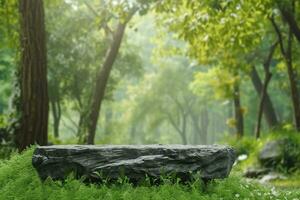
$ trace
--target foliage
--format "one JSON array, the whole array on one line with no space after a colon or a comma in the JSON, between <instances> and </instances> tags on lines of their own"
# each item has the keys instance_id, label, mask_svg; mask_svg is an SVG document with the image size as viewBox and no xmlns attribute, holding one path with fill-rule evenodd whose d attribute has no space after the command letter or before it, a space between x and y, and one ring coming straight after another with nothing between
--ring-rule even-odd
<instances>
[{"instance_id":1,"label":"foliage","mask_svg":"<svg viewBox=\"0 0 300 200\"><path fill-rule=\"evenodd\" d=\"M177 32L179 37L182 38L190 44L190 55L198 59L200 63L215 62L220 60L228 65L229 68L240 67L236 65L238 59L239 64L244 63L248 61L242 59L250 52L253 52L262 41L266 32L266 25L265 20L257 20L260 19L266 19L268 14L267 6L269 2L264 2L260 1L254 4L252 1L205 1L196 1L192 0L187 3L184 1L180 1L176 4L172 4L168 1L165 1L161 6L159 10L166 12L166 22L169 26L171 30Z\"/></svg>"},{"instance_id":2,"label":"foliage","mask_svg":"<svg viewBox=\"0 0 300 200\"><path fill-rule=\"evenodd\" d=\"M215 199L217 200L222 199L226 200L239 199L280 199L286 199L290 200L298 198L300 194L298 190L291 192L265 188L254 183L249 183L242 180L238 176L233 176L227 179L215 181L210 183L204 188L202 182L198 180L187 185L183 185L177 182L173 183L166 180L162 185L156 186L143 185L134 187L126 181L122 181L112 185L87 185L70 177L65 182L55 181L48 179L42 184L36 172L31 165L31 158L34 147L33 147L19 155L15 154L11 159L0 163L0 199L87 199L91 200L94 199L181 199Z\"/></svg>"},{"instance_id":3,"label":"foliage","mask_svg":"<svg viewBox=\"0 0 300 200\"><path fill-rule=\"evenodd\" d=\"M228 138L225 139L226 143L227 143L234 147L238 155L246 154L248 156L247 160L241 163L240 169L244 170L250 166L258 166L259 164L258 159L259 153L266 144L271 141L278 140L283 140L285 144L283 148L283 156L278 166L273 166L277 171L289 174L294 173L299 173L300 165L300 138L299 134L295 134L295 132L285 131L278 131L270 134L266 135L258 140L253 140L253 137L245 137L238 141Z\"/></svg>"},{"instance_id":4,"label":"foliage","mask_svg":"<svg viewBox=\"0 0 300 200\"><path fill-rule=\"evenodd\" d=\"M193 69L188 67L189 65L189 60L183 59L182 57L178 57L173 60L168 57L164 60L164 65L162 65L159 73L153 73L146 76L141 84L135 86L131 86L128 91L131 100L126 104L133 108L130 113L130 122L136 126L141 125L146 133L152 132L156 132L158 135L149 136L150 143L153 142L157 143L159 139L159 134L164 130L169 132L170 128L176 132L178 132L178 137L184 137L185 134L188 140L198 134L205 134L193 129L194 123L200 123L193 121L193 117L199 117L201 112L205 106L207 102L201 100L196 97L189 88L189 82L193 74ZM176 135L170 133L173 142L176 142ZM194 138L193 142L197 143L206 142ZM190 124L192 125L190 129L185 128L186 124ZM169 123L171 127L167 128ZM170 64L173 67L169 67Z\"/></svg>"},{"instance_id":5,"label":"foliage","mask_svg":"<svg viewBox=\"0 0 300 200\"><path fill-rule=\"evenodd\" d=\"M210 69L206 72L199 72L195 73L194 80L191 84L191 87L194 92L195 93L199 96L203 98L204 97L212 97L211 99L207 99L207 101L216 100L214 99L218 100L231 99L234 92L233 87L236 82L238 82L239 78L238 76L234 76L227 70L222 69L219 67L215 67ZM214 95L208 95L212 93L212 90Z\"/></svg>"},{"instance_id":6,"label":"foliage","mask_svg":"<svg viewBox=\"0 0 300 200\"><path fill-rule=\"evenodd\" d=\"M216 68L224 74L224 78L219 79L217 86L225 86L220 91L218 87L213 88L215 94L222 96L227 93L226 87L228 83L226 74L229 72L234 77L236 76L241 84L246 80L252 67L261 68L266 59L269 47L276 42L277 37L271 22L272 17L278 22L280 31L282 31L282 36L285 44L288 33L288 27L285 20L282 20L282 14L280 10L283 8L292 13L291 5L293 1L279 1L275 0L257 1L254 3L250 0L241 1L237 0L227 1L199 1L195 0L187 1L181 0L174 3L171 1L162 1L155 10L163 14L159 17L159 23L175 33L177 37L187 42L189 47L188 52L188 56L193 58L206 67ZM271 62L271 72L274 76L273 81L276 77L276 84L280 83L276 90L285 88L285 93L288 89L289 84L288 79L282 70L282 66L286 66L278 47ZM197 84L193 84L198 94L202 92L201 81L204 86L206 81L215 80L209 76L213 70L207 70L208 74L205 76L208 80L202 79L206 70L200 69L199 76L196 75L194 83L198 81L199 89L197 88ZM293 45L294 62L296 66L299 61L296 56L299 49L297 45ZM295 1L295 18L298 19L299 15L298 8L299 4ZM248 119L244 126L249 127ZM272 98L278 99L275 94ZM292 38L292 42L297 41ZM281 109L279 106L275 109ZM284 118L290 121L291 119Z\"/></svg>"},{"instance_id":7,"label":"foliage","mask_svg":"<svg viewBox=\"0 0 300 200\"><path fill-rule=\"evenodd\" d=\"M8 116L4 115L0 115L0 159L8 159L13 151L15 151L15 148L13 147L11 134L9 132L8 128L9 124L8 123Z\"/></svg>"},{"instance_id":8,"label":"foliage","mask_svg":"<svg viewBox=\"0 0 300 200\"><path fill-rule=\"evenodd\" d=\"M298 173L294 173L292 174L288 176L287 175L287 179L280 180L276 180L272 181L272 185L274 185L276 187L285 189L287 188L291 189L289 188L294 188L296 191L300 186L300 174Z\"/></svg>"},{"instance_id":9,"label":"foliage","mask_svg":"<svg viewBox=\"0 0 300 200\"><path fill-rule=\"evenodd\" d=\"M17 91L13 91L14 85L9 80L13 79L13 72L18 71L16 66L18 53L17 54L18 44L18 22L17 1L15 0L7 1L9 0L2 0L0 3L0 86L1 84L0 91L1 95L0 102L0 113L7 112L9 105L9 98L13 93L17 93Z\"/></svg>"},{"instance_id":10,"label":"foliage","mask_svg":"<svg viewBox=\"0 0 300 200\"><path fill-rule=\"evenodd\" d=\"M247 154L245 155L255 154L261 149L263 144L262 144L261 140L254 140L254 138L252 137L244 137L239 140L233 139L235 138L229 137L227 135L226 139L224 139L229 145L233 146L236 151L237 155Z\"/></svg>"},{"instance_id":11,"label":"foliage","mask_svg":"<svg viewBox=\"0 0 300 200\"><path fill-rule=\"evenodd\" d=\"M9 159L14 152L16 152L16 149L9 144L3 143L1 144L0 145L0 160L5 160Z\"/></svg>"},{"instance_id":12,"label":"foliage","mask_svg":"<svg viewBox=\"0 0 300 200\"><path fill-rule=\"evenodd\" d=\"M72 133L79 137L81 133L81 127L84 122L79 119L86 117L91 98L91 92L96 80L96 76L105 56L106 51L110 44L111 40L111 35L109 31L102 27L103 25L114 27L117 20L110 16L112 15L109 5L104 4L100 4L96 1L83 2L79 1L65 2L61 1L49 5L46 10L47 17L46 26L49 33L48 43L49 77L49 96L51 101L56 101L60 106L62 110L63 119L68 119L61 122L65 129L69 126L68 123L72 123ZM143 71L140 59L136 52L137 47L130 44L124 39L121 49L113 68L108 84L105 95L105 100L111 101L115 100L114 92L123 78L134 79L140 77ZM68 113L75 111L78 113L72 113L72 116L68 117Z\"/></svg>"}]
</instances>

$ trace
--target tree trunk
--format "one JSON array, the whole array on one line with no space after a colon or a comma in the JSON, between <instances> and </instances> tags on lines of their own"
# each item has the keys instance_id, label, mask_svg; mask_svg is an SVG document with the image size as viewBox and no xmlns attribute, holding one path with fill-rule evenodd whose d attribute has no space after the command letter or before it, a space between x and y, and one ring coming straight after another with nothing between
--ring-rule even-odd
<instances>
[{"instance_id":1,"label":"tree trunk","mask_svg":"<svg viewBox=\"0 0 300 200\"><path fill-rule=\"evenodd\" d=\"M195 126L194 127L194 123L192 120L191 124L193 132L192 140L192 144L197 145L198 143L199 145L201 140L199 132Z\"/></svg>"},{"instance_id":2,"label":"tree trunk","mask_svg":"<svg viewBox=\"0 0 300 200\"><path fill-rule=\"evenodd\" d=\"M61 115L61 108L59 99L55 99L55 100L50 98L50 102L52 110L53 121L54 137L57 138L59 137L59 130Z\"/></svg>"},{"instance_id":3,"label":"tree trunk","mask_svg":"<svg viewBox=\"0 0 300 200\"><path fill-rule=\"evenodd\" d=\"M258 111L257 124L255 132L256 138L256 139L260 138L261 121L263 112L263 108L265 107L265 100L267 95L267 91L268 85L272 77L272 73L270 71L270 67L274 52L277 46L278 42L275 43L275 44L271 46L270 51L263 65L264 66L265 76L263 87L261 93L260 101Z\"/></svg>"},{"instance_id":4,"label":"tree trunk","mask_svg":"<svg viewBox=\"0 0 300 200\"><path fill-rule=\"evenodd\" d=\"M76 134L78 138L78 144L82 144L86 143L86 139L87 139L85 136L85 121L87 118L87 112L84 110L82 108L79 114L79 118L77 128L77 132Z\"/></svg>"},{"instance_id":5,"label":"tree trunk","mask_svg":"<svg viewBox=\"0 0 300 200\"><path fill-rule=\"evenodd\" d=\"M231 119L235 118L235 112L233 108L234 108L234 100L232 100L234 99L230 100L226 109L227 110L226 115L226 121L229 119ZM230 135L234 135L236 131L235 132L235 127L234 127L226 122L227 125L227 130ZM214 127L213 124L214 124L214 120L212 120L212 127ZM214 115L216 115L212 113L213 117L212 115L212 119L214 119Z\"/></svg>"},{"instance_id":6,"label":"tree trunk","mask_svg":"<svg viewBox=\"0 0 300 200\"><path fill-rule=\"evenodd\" d=\"M274 18L270 18L272 24L277 35L280 46L281 53L286 63L288 74L290 86L292 102L293 106L294 116L295 127L298 133L300 130L300 107L299 103L300 103L299 99L299 95L297 85L297 81L296 72L293 67L292 52L293 33L291 27L288 34L288 38L287 47L285 48L283 37L283 36L280 29L277 24Z\"/></svg>"},{"instance_id":7,"label":"tree trunk","mask_svg":"<svg viewBox=\"0 0 300 200\"><path fill-rule=\"evenodd\" d=\"M20 121L20 125L16 131L16 143L20 151L32 144L46 145L47 141L48 115L49 107L47 79L47 65L45 32L43 0L37 0L31 1L29 0L19 0L20 12L20 21L21 27L20 31L21 47L21 57L20 80L21 91L20 104L20 110L21 114Z\"/></svg>"},{"instance_id":8,"label":"tree trunk","mask_svg":"<svg viewBox=\"0 0 300 200\"><path fill-rule=\"evenodd\" d=\"M195 114L190 111L191 115L192 122L194 131L196 132L194 139L198 141L193 141L198 143L195 144L204 144L202 140L203 138L202 134L203 134L201 129L200 126L200 120L199 115Z\"/></svg>"},{"instance_id":9,"label":"tree trunk","mask_svg":"<svg viewBox=\"0 0 300 200\"><path fill-rule=\"evenodd\" d=\"M177 131L181 138L183 144L186 145L187 143L186 129L187 121L187 114L183 112L181 112L182 116L181 115L182 119L181 121L180 119L180 115L177 121L175 121L172 115L172 114L169 113L165 111L165 113L167 116L169 121L176 131Z\"/></svg>"},{"instance_id":10,"label":"tree trunk","mask_svg":"<svg viewBox=\"0 0 300 200\"><path fill-rule=\"evenodd\" d=\"M290 30L288 41L288 45L286 53L286 63L288 74L290 85L291 95L293 104L294 112L294 120L296 128L296 129L299 133L300 129L300 107L299 103L300 103L299 99L299 95L297 85L297 79L296 74L293 68L292 53L292 40L293 36L291 31Z\"/></svg>"},{"instance_id":11,"label":"tree trunk","mask_svg":"<svg viewBox=\"0 0 300 200\"><path fill-rule=\"evenodd\" d=\"M204 107L201 112L201 138L202 144L207 144L208 142L207 136L208 136L209 119L209 117L207 107Z\"/></svg>"},{"instance_id":12,"label":"tree trunk","mask_svg":"<svg viewBox=\"0 0 300 200\"><path fill-rule=\"evenodd\" d=\"M236 134L237 138L242 138L244 134L244 123L243 114L240 101L240 93L239 86L236 82L234 85L234 110L235 114L236 128Z\"/></svg>"},{"instance_id":13,"label":"tree trunk","mask_svg":"<svg viewBox=\"0 0 300 200\"><path fill-rule=\"evenodd\" d=\"M278 121L276 113L272 102L270 97L268 93L266 92L264 99L264 102L263 111L265 119L269 127L269 128L273 128L277 126L278 126ZM253 67L250 75L251 77L251 79L257 93L261 96L263 89L263 85L255 67Z\"/></svg>"},{"instance_id":14,"label":"tree trunk","mask_svg":"<svg viewBox=\"0 0 300 200\"><path fill-rule=\"evenodd\" d=\"M180 133L182 141L182 143L183 145L187 145L187 137L185 132L181 133Z\"/></svg>"},{"instance_id":15,"label":"tree trunk","mask_svg":"<svg viewBox=\"0 0 300 200\"><path fill-rule=\"evenodd\" d=\"M53 125L54 137L57 138L59 137L59 129L61 116L61 112L60 97L58 80L54 79L53 81L52 79L52 85L50 81L49 86L49 99L52 111L53 123Z\"/></svg>"},{"instance_id":16,"label":"tree trunk","mask_svg":"<svg viewBox=\"0 0 300 200\"><path fill-rule=\"evenodd\" d=\"M255 133L256 139L260 138L261 121L263 112L264 104L265 106L265 101L267 94L267 88L272 76L271 73L267 73L265 76L265 78L263 86L260 97L259 107L258 110L257 125L255 131Z\"/></svg>"},{"instance_id":17,"label":"tree trunk","mask_svg":"<svg viewBox=\"0 0 300 200\"><path fill-rule=\"evenodd\" d=\"M182 141L184 145L187 145L188 141L187 142L186 128L187 122L187 118L186 114L183 114L182 125L182 129L181 133Z\"/></svg>"},{"instance_id":18,"label":"tree trunk","mask_svg":"<svg viewBox=\"0 0 300 200\"><path fill-rule=\"evenodd\" d=\"M90 109L90 113L88 117L87 125L88 133L87 140L87 144L94 144L94 141L97 123L98 120L102 102L105 94L105 91L109 76L115 60L119 51L119 50L124 33L126 25L125 23L119 23L116 32L114 33L113 40L111 46L108 50L105 57L104 62L98 74L97 73L96 84L93 94L92 101Z\"/></svg>"},{"instance_id":19,"label":"tree trunk","mask_svg":"<svg viewBox=\"0 0 300 200\"><path fill-rule=\"evenodd\" d=\"M300 29L297 23L294 13L295 5L295 1L291 1L292 3L292 10L289 10L288 7L280 7L280 9L282 16L284 19L288 24L291 30L298 41L299 43L300 41Z\"/></svg>"},{"instance_id":20,"label":"tree trunk","mask_svg":"<svg viewBox=\"0 0 300 200\"><path fill-rule=\"evenodd\" d=\"M192 109L191 111L190 109L190 116L192 120L193 127L198 137L194 137L200 140L200 144L207 144L207 134L209 122L208 113L208 111L206 107L201 111L200 116L199 113L193 113ZM197 144L199 143L198 141Z\"/></svg>"}]
</instances>

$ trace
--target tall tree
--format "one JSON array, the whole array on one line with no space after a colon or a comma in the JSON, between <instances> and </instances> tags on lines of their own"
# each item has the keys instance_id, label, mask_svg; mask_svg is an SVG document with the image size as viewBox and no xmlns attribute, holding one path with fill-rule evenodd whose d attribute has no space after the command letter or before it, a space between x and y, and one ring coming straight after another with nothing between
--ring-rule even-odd
<instances>
[{"instance_id":1,"label":"tall tree","mask_svg":"<svg viewBox=\"0 0 300 200\"><path fill-rule=\"evenodd\" d=\"M45 33L44 14L43 0L27 1L29 0L19 0L20 16L20 26L21 52L20 85L21 89L20 100L20 112L21 116L19 121L20 125L16 131L16 143L20 151L32 144L47 145L47 139L48 117L49 106L47 80L47 61Z\"/></svg>"},{"instance_id":2,"label":"tall tree","mask_svg":"<svg viewBox=\"0 0 300 200\"><path fill-rule=\"evenodd\" d=\"M191 85L194 92L201 97L206 97L206 102L217 100L222 100L233 101L233 118L228 119L227 124L233 127L237 130L235 131L237 138L242 138L244 131L244 109L241 103L240 86L241 81L238 74L236 72L232 72L222 67L213 67L204 72L197 72L195 75L194 80ZM201 119L204 119L203 125L210 122L204 118L208 118L204 112Z\"/></svg>"},{"instance_id":3,"label":"tall tree","mask_svg":"<svg viewBox=\"0 0 300 200\"><path fill-rule=\"evenodd\" d=\"M119 48L120 48L125 29L126 25L126 23L119 23L115 32L113 36L113 41L109 49L108 50L104 60L105 60L97 75L96 83L93 94L92 101L90 109L90 113L88 119L89 120L88 125L88 130L87 143L90 144L94 144L94 140L95 136L97 122L98 120L101 107L101 104L104 98L106 86L108 81L109 77L111 71L115 60L118 54Z\"/></svg>"},{"instance_id":4,"label":"tall tree","mask_svg":"<svg viewBox=\"0 0 300 200\"><path fill-rule=\"evenodd\" d=\"M49 81L49 101L52 112L53 121L53 125L54 137L57 138L59 137L59 132L60 120L62 115L61 108L61 98L59 84L59 79L58 81L55 77L54 79L51 83L51 81Z\"/></svg>"},{"instance_id":5,"label":"tall tree","mask_svg":"<svg viewBox=\"0 0 300 200\"><path fill-rule=\"evenodd\" d=\"M248 0L241 2L240 0L224 1L194 1L192 0L188 3L181 1L177 4L173 4L169 1L164 1L159 9L168 13L166 23L172 30L177 32L179 36L189 43L190 47L190 55L197 59L201 63L215 63L216 61L223 60L227 61L228 57L232 57L234 62L243 63L238 65L240 71L247 71L247 67L248 63L243 62L245 56L254 52L263 42L267 38L273 38L274 33L273 28L267 19L275 17L273 25L279 41L282 56L286 63L290 86L294 116L295 126L298 131L300 130L300 98L297 86L297 75L296 70L293 65L293 37L299 38L299 27L297 23L298 14L297 10L298 2L294 0L289 1L275 0L268 1L262 0L258 0L256 4ZM275 18L277 22L278 17L281 17L283 22L287 22L290 30L287 30L285 24L276 25ZM257 62L257 55L250 63ZM238 27L235 29L230 29L227 27Z\"/></svg>"},{"instance_id":6,"label":"tall tree","mask_svg":"<svg viewBox=\"0 0 300 200\"><path fill-rule=\"evenodd\" d=\"M297 86L297 75L293 65L293 57L292 53L293 45L293 33L291 27L289 28L288 33L286 45L285 44L284 38L281 30L274 18L274 17L270 18L270 19L278 38L281 53L284 60L286 64L289 80L291 94L291 98L293 106L294 118L295 127L298 132L300 131L300 99L299 92Z\"/></svg>"},{"instance_id":7,"label":"tall tree","mask_svg":"<svg viewBox=\"0 0 300 200\"><path fill-rule=\"evenodd\" d=\"M299 43L300 41L300 29L297 22L294 10L296 9L296 4L295 0L293 0L289 2L281 1L276 2L279 4L279 8L281 12L283 18L288 24L291 30L298 41ZM288 4L289 3L291 4Z\"/></svg>"},{"instance_id":8,"label":"tall tree","mask_svg":"<svg viewBox=\"0 0 300 200\"><path fill-rule=\"evenodd\" d=\"M237 138L242 138L244 134L244 121L243 112L241 104L240 93L240 87L238 83L234 83L234 92L233 96L234 106L235 119L236 127L236 134Z\"/></svg>"},{"instance_id":9,"label":"tall tree","mask_svg":"<svg viewBox=\"0 0 300 200\"><path fill-rule=\"evenodd\" d=\"M255 133L256 139L260 138L260 134L261 122L263 111L265 106L265 102L267 95L267 89L270 81L272 77L272 73L270 71L270 67L273 55L274 52L278 43L276 42L275 44L271 46L269 54L263 65L264 66L265 76L265 77L262 89L260 95L260 100L258 110L257 124L256 126Z\"/></svg>"},{"instance_id":10,"label":"tall tree","mask_svg":"<svg viewBox=\"0 0 300 200\"><path fill-rule=\"evenodd\" d=\"M269 127L269 128L273 128L277 126L278 125L278 121L274 106L270 96L269 95L267 91L264 98L264 100L263 113L266 121ZM254 87L258 95L259 95L262 93L263 89L263 84L255 67L253 67L250 73L251 80Z\"/></svg>"},{"instance_id":11,"label":"tall tree","mask_svg":"<svg viewBox=\"0 0 300 200\"><path fill-rule=\"evenodd\" d=\"M127 15L124 19L120 19L117 26L116 30L112 34L112 41L110 46L107 50L103 63L99 71L96 76L96 83L93 92L88 116L87 121L87 128L88 134L86 140L86 144L94 144L94 141L99 114L101 109L101 105L104 99L106 89L109 78L111 72L119 51L127 24L135 13L137 8L133 8Z\"/></svg>"}]
</instances>

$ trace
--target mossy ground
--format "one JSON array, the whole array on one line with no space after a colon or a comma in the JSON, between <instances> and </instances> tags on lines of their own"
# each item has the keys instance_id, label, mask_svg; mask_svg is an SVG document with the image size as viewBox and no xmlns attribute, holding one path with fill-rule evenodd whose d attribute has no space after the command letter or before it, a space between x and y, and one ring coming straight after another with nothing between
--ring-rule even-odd
<instances>
[{"instance_id":1,"label":"mossy ground","mask_svg":"<svg viewBox=\"0 0 300 200\"><path fill-rule=\"evenodd\" d=\"M0 165L0 199L6 200L13 199L47 200L70 199L86 199L90 200L97 199L124 199L128 200L132 199L136 200L151 199L175 199L182 200L189 199L214 200L251 199L277 199L300 200L300 189L284 190L277 190L274 188L264 187L256 183L247 182L237 175L233 175L227 179L212 182L205 186L199 181L195 181L187 185L176 183L171 183L166 180L163 184L156 186L143 185L135 187L125 181L111 185L88 185L72 178L70 178L63 183L59 182L55 182L49 179L42 183L31 164L31 159L33 147L20 155L18 154L12 156L10 160L2 161Z\"/></svg>"}]
</instances>

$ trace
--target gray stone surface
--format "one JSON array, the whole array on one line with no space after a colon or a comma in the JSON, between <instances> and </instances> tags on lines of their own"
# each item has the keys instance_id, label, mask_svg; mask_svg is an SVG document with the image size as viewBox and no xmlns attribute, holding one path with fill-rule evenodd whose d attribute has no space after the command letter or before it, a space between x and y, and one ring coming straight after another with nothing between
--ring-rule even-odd
<instances>
[{"instance_id":1,"label":"gray stone surface","mask_svg":"<svg viewBox=\"0 0 300 200\"><path fill-rule=\"evenodd\" d=\"M285 180L288 178L282 174L274 172L272 172L268 174L263 176L263 177L258 181L262 184L270 182L276 180Z\"/></svg>"},{"instance_id":2,"label":"gray stone surface","mask_svg":"<svg viewBox=\"0 0 300 200\"><path fill-rule=\"evenodd\" d=\"M274 167L279 163L280 163L283 158L284 154L284 141L282 140L277 140L275 141L271 141L265 144L259 155L259 160L263 167Z\"/></svg>"},{"instance_id":3,"label":"gray stone surface","mask_svg":"<svg viewBox=\"0 0 300 200\"><path fill-rule=\"evenodd\" d=\"M245 176L243 177L252 178L258 178L263 176L269 173L271 170L267 168L261 168L253 167L249 167L251 168L247 168L243 175Z\"/></svg>"},{"instance_id":4,"label":"gray stone surface","mask_svg":"<svg viewBox=\"0 0 300 200\"><path fill-rule=\"evenodd\" d=\"M192 174L199 174L200 178L207 180L214 179L226 178L229 174L236 157L235 152L232 148L226 146L210 145L205 146L179 145L108 145L100 146L78 145L55 145L49 146L37 147L34 152L32 162L42 180L50 177L55 180L60 179L65 179L68 174L73 173L78 177L85 177L85 180L96 182L103 179L116 180L121 176L125 176L134 181L139 181L144 179L146 175L151 178L159 178L163 175L167 175L172 174L184 180L188 180Z\"/></svg>"}]
</instances>

